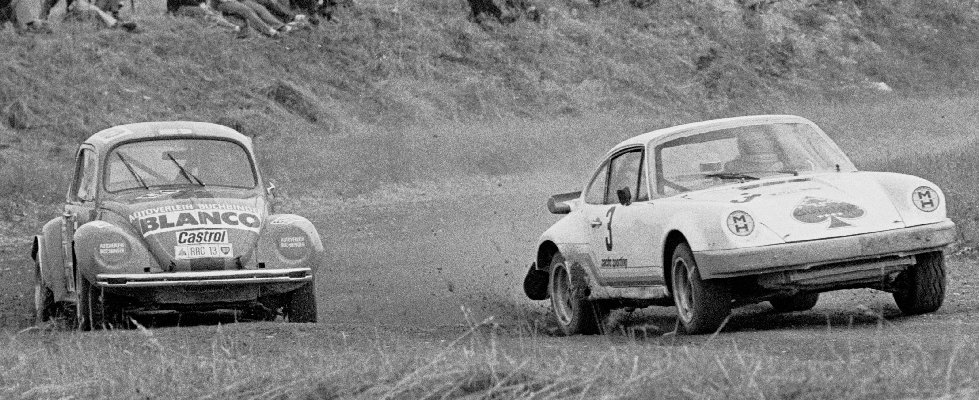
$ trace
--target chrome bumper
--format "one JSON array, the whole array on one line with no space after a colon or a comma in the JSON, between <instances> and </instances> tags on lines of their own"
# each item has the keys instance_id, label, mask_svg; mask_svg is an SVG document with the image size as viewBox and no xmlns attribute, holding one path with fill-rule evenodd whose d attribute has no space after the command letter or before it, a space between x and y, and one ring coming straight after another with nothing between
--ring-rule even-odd
<instances>
[{"instance_id":1,"label":"chrome bumper","mask_svg":"<svg viewBox=\"0 0 979 400\"><path fill-rule=\"evenodd\" d=\"M310 282L314 279L311 268L291 268L283 269L235 270L149 273L139 274L97 274L94 286L105 288L171 287L206 286L229 286L289 283Z\"/></svg>"},{"instance_id":2,"label":"chrome bumper","mask_svg":"<svg viewBox=\"0 0 979 400\"><path fill-rule=\"evenodd\" d=\"M780 244L761 247L693 252L701 276L706 279L744 276L791 270L803 270L822 265L874 259L891 256L908 256L941 249L954 241L956 236L955 224L949 220L938 223L844 237Z\"/></svg>"}]
</instances>

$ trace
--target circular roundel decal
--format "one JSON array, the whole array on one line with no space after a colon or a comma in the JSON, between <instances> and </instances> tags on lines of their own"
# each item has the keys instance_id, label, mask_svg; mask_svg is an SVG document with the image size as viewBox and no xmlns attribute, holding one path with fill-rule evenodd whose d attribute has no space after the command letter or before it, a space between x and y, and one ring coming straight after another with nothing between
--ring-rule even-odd
<instances>
[{"instance_id":1,"label":"circular roundel decal","mask_svg":"<svg viewBox=\"0 0 979 400\"><path fill-rule=\"evenodd\" d=\"M730 231L736 235L741 236L746 236L752 233L755 225L752 217L748 213L741 211L734 211L727 217L727 225Z\"/></svg>"},{"instance_id":2,"label":"circular roundel decal","mask_svg":"<svg viewBox=\"0 0 979 400\"><path fill-rule=\"evenodd\" d=\"M922 186L915 189L912 194L912 201L916 207L922 211L929 212L936 210L939 206L940 202L939 196L936 190L926 186Z\"/></svg>"}]
</instances>

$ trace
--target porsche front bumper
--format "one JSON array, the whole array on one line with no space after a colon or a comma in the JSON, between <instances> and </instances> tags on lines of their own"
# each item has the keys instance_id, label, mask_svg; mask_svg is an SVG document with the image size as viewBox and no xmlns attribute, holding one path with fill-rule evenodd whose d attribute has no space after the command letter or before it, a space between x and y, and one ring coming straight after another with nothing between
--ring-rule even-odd
<instances>
[{"instance_id":1,"label":"porsche front bumper","mask_svg":"<svg viewBox=\"0 0 979 400\"><path fill-rule=\"evenodd\" d=\"M938 250L953 242L956 235L955 225L950 219L938 223L844 237L789 243L760 247L722 250L695 251L694 255L701 276L705 279L759 275L774 272L808 270L821 266L839 264L839 268L858 270L887 258L912 256L916 254Z\"/></svg>"}]
</instances>

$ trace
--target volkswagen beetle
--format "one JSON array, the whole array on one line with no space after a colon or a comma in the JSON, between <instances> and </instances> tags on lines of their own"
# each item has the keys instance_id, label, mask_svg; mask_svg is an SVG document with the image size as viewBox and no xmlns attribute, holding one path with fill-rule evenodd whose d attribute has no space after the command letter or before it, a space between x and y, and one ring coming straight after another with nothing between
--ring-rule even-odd
<instances>
[{"instance_id":1,"label":"volkswagen beetle","mask_svg":"<svg viewBox=\"0 0 979 400\"><path fill-rule=\"evenodd\" d=\"M271 213L272 185L266 186L259 171L250 139L228 127L201 122L149 122L118 126L95 133L80 145L63 215L48 221L33 242L36 320L40 322L63 316L83 330L123 324L128 313L158 311L208 311L220 309L241 310L270 320L279 315L292 322L316 322L314 277L325 251L317 232L309 221L297 215Z\"/></svg>"},{"instance_id":2,"label":"volkswagen beetle","mask_svg":"<svg viewBox=\"0 0 979 400\"><path fill-rule=\"evenodd\" d=\"M917 177L893 173L860 171L822 130L801 116L762 115L713 120L665 128L631 138L610 149L580 191L552 196L546 204L551 212L565 216L544 232L523 285L530 300L550 299L554 316L564 334L597 333L611 308L676 305L680 330L693 334L718 331L735 306L766 301L779 313L814 308L821 292L854 288L872 288L892 293L899 309L909 315L936 311L944 301L946 282L943 249L955 239L955 225L946 216L945 196L935 184Z\"/></svg>"}]
</instances>

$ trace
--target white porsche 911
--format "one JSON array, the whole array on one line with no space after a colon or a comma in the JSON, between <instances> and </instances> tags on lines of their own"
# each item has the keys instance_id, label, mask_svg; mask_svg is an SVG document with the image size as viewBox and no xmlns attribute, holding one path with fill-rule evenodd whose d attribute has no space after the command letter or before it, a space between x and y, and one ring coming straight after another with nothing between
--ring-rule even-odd
<instances>
[{"instance_id":1,"label":"white porsche 911","mask_svg":"<svg viewBox=\"0 0 979 400\"><path fill-rule=\"evenodd\" d=\"M546 204L551 213L567 215L544 232L524 284L525 294L534 301L550 298L553 312L564 334L597 333L611 308L677 305L680 330L691 334L712 332L720 328L734 307L767 300L779 312L808 310L816 305L820 292L854 288L872 288L892 293L899 309L907 315L936 311L943 303L946 283L943 249L955 239L955 224L946 217L945 196L935 184L917 177L895 173L859 171L834 142L811 121L797 116L765 115L712 120L661 129L626 140L610 150L580 191L552 196Z\"/></svg>"}]
</instances>

